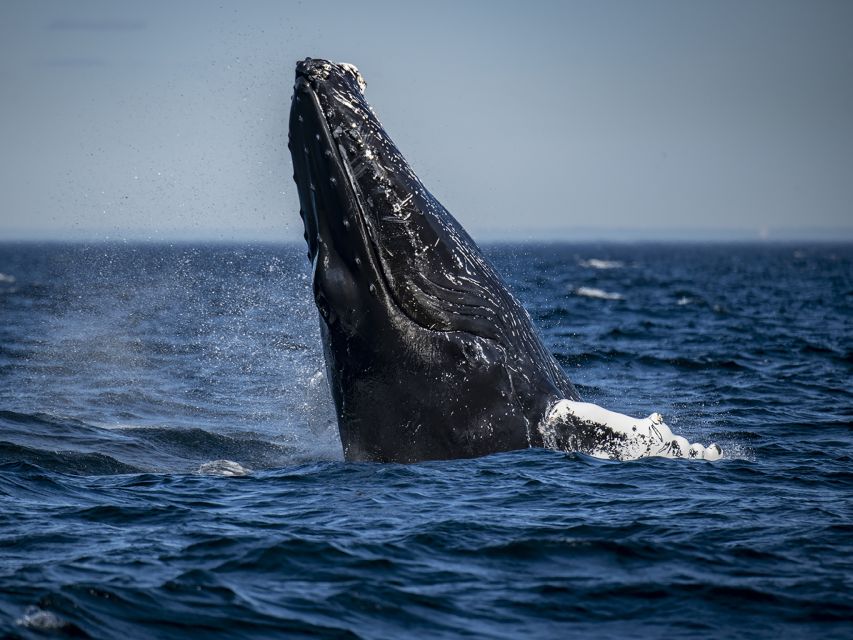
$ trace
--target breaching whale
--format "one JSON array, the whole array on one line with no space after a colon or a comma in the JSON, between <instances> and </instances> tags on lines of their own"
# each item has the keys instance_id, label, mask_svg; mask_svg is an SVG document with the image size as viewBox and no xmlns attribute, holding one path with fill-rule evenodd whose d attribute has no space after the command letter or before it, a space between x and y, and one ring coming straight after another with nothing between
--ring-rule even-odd
<instances>
[{"instance_id":1,"label":"breaching whale","mask_svg":"<svg viewBox=\"0 0 853 640\"><path fill-rule=\"evenodd\" d=\"M354 65L308 58L298 63L289 121L289 144L305 233L327 369L345 460L399 462L472 457L531 447L546 447L616 459L656 455L715 458L721 454L716 444L707 449L672 434L658 414L636 420L581 401L577 391L539 337L528 314L463 228L421 183L381 125L364 96L365 81Z\"/></svg>"}]
</instances>

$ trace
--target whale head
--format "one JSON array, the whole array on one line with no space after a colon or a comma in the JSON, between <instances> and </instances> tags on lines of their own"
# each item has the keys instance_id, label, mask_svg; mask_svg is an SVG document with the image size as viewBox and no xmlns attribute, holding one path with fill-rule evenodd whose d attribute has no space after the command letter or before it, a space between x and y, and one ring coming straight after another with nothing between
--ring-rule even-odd
<instances>
[{"instance_id":1,"label":"whale head","mask_svg":"<svg viewBox=\"0 0 853 640\"><path fill-rule=\"evenodd\" d=\"M365 98L365 81L355 66L311 58L298 62L289 123L289 141L312 274L314 299L320 314L327 366L346 458L351 459L417 459L479 455L477 439L485 427L514 441L517 432L533 438L529 415L545 409L528 407L533 396L578 398L574 388L542 344L526 312L464 229L422 184L378 120ZM445 431L421 437L424 422L444 410ZM387 452L402 450L399 442L383 445L396 437L412 444L397 456ZM424 396L441 395L443 409ZM367 404L379 402L382 410L368 408ZM516 441L503 448L520 448Z\"/></svg>"}]
</instances>

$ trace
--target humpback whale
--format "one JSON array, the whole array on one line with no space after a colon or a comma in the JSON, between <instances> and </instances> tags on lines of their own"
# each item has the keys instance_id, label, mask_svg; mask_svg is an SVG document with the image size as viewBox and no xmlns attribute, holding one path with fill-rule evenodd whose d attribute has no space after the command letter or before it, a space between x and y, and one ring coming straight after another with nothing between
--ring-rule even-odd
<instances>
[{"instance_id":1,"label":"humpback whale","mask_svg":"<svg viewBox=\"0 0 853 640\"><path fill-rule=\"evenodd\" d=\"M364 96L366 82L354 65L307 58L297 64L289 123L289 143L304 230L331 394L335 405L344 458L349 461L411 462L469 457L532 447L545 447L622 460L651 454L706 458L719 457L719 448L694 445L671 433L657 413L644 419L630 418L581 401L577 390L542 342L527 312L461 225L423 185L385 131Z\"/></svg>"}]
</instances>

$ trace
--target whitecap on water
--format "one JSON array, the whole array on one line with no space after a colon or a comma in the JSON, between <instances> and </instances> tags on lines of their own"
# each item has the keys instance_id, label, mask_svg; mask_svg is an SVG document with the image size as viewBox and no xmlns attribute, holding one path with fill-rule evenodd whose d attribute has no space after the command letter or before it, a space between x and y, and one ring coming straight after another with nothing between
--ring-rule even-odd
<instances>
[{"instance_id":1,"label":"whitecap on water","mask_svg":"<svg viewBox=\"0 0 853 640\"><path fill-rule=\"evenodd\" d=\"M23 616L16 621L17 625L28 628L47 631L50 630L60 630L67 626L68 623L52 612L33 606L28 608Z\"/></svg>"},{"instance_id":2,"label":"whitecap on water","mask_svg":"<svg viewBox=\"0 0 853 640\"><path fill-rule=\"evenodd\" d=\"M228 477L236 477L245 476L251 473L251 470L244 467L236 462L222 459L204 463L199 466L197 473L205 475L218 475Z\"/></svg>"},{"instance_id":3,"label":"whitecap on water","mask_svg":"<svg viewBox=\"0 0 853 640\"><path fill-rule=\"evenodd\" d=\"M586 268L599 269L616 269L625 266L622 262L618 261L594 258L589 258L591 259L579 261L579 265Z\"/></svg>"},{"instance_id":4,"label":"whitecap on water","mask_svg":"<svg viewBox=\"0 0 853 640\"><path fill-rule=\"evenodd\" d=\"M622 294L613 292L608 292L601 289L590 287L585 287L583 286L578 288L574 291L575 295L597 299L610 300L622 300L623 298Z\"/></svg>"}]
</instances>

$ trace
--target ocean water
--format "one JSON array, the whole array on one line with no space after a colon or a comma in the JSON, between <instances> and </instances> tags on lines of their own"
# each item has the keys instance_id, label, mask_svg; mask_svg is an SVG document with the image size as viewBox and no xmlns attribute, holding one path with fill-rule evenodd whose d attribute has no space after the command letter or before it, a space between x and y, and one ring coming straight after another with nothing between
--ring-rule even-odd
<instances>
[{"instance_id":1,"label":"ocean water","mask_svg":"<svg viewBox=\"0 0 853 640\"><path fill-rule=\"evenodd\" d=\"M725 458L714 462L654 458L621 463L543 450L519 451L470 460L401 465L343 463L325 382L317 326L302 245L254 246L4 244L0 246L0 637L256 638L287 637L396 638L629 638L634 637L853 638L853 339L853 247L824 245L611 245L489 246L487 250L586 400L635 416L660 411L674 431L692 441L720 443Z\"/></svg>"}]
</instances>

